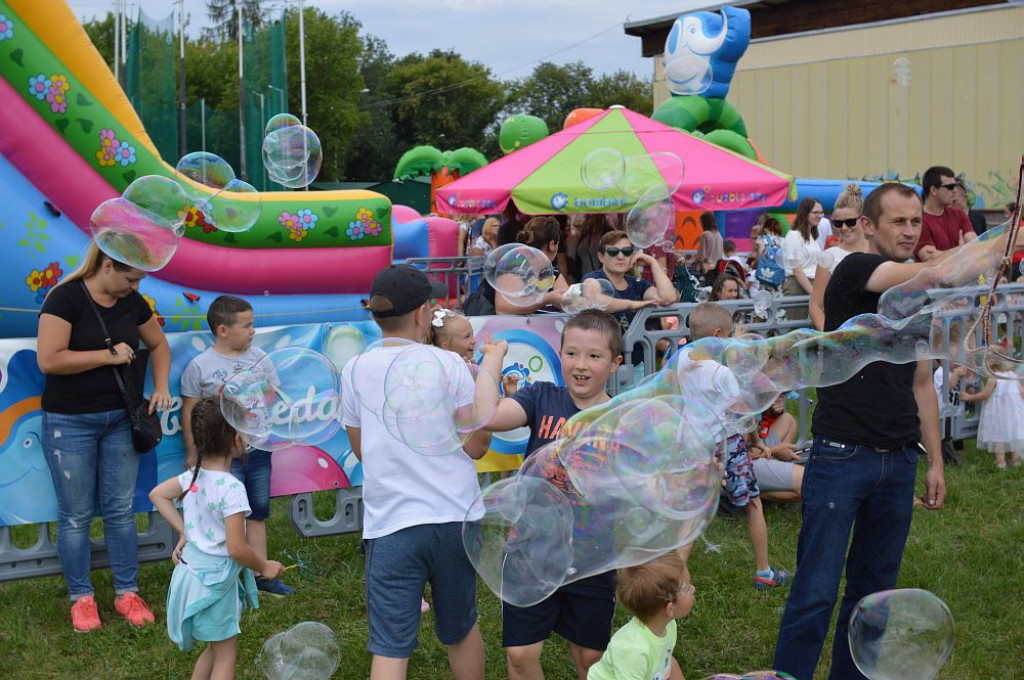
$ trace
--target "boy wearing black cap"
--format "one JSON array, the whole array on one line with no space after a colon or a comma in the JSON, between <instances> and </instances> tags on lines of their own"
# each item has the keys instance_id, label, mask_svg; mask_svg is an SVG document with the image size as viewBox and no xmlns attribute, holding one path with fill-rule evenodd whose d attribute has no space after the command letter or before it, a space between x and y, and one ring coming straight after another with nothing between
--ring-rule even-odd
<instances>
[{"instance_id":1,"label":"boy wearing black cap","mask_svg":"<svg viewBox=\"0 0 1024 680\"><path fill-rule=\"evenodd\" d=\"M458 409L473 408L474 382L465 362L455 354L419 343L429 329L431 285L425 274L411 265L394 265L380 272L372 283L369 304L372 317L382 330L383 344L350 361L342 370L343 419L354 454L362 461L364 518L363 527L369 636L368 649L372 654L371 679L405 678L409 658L417 645L421 598L426 581L431 583L434 598L435 628L439 640L447 646L450 667L456 680L482 680L484 665L483 643L476 621L476 574L462 546L461 525L480 490L473 462L485 454L491 435L478 433L450 451L434 451L424 456L399 439L406 437L381 422L389 396L385 391L385 378L397 360L437 367L445 376L452 402ZM427 442L445 441L443 428L454 430L454 419L428 418L413 424Z\"/></svg>"}]
</instances>

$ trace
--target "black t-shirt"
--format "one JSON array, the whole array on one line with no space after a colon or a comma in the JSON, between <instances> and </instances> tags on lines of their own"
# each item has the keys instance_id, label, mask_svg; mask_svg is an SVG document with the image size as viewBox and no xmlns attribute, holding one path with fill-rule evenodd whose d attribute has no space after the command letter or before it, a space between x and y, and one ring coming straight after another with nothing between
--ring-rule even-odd
<instances>
[{"instance_id":1,"label":"black t-shirt","mask_svg":"<svg viewBox=\"0 0 1024 680\"><path fill-rule=\"evenodd\" d=\"M845 382L817 389L818 403L813 414L812 433L852 443L882 448L890 448L921 439L917 404L912 390L916 363L898 364L877 361L869 364ZM855 253L847 256L835 269L824 295L825 331L835 330L848 320L860 314L876 313L881 294L865 290L865 286L877 267L889 260L877 254Z\"/></svg>"},{"instance_id":2,"label":"black t-shirt","mask_svg":"<svg viewBox=\"0 0 1024 680\"><path fill-rule=\"evenodd\" d=\"M110 411L126 407L110 366L101 366L81 373L70 375L46 375L42 401L42 410L53 413L76 414ZM46 295L40 314L50 314L68 322L72 326L68 347L72 351L106 350L105 337L85 295L85 288L77 281L56 286ZM149 320L153 313L145 299L136 291L119 300L110 308L97 304L114 345L124 342L137 351L140 340L138 327ZM142 387L138 372L132 372L134 397L141 398Z\"/></svg>"},{"instance_id":3,"label":"black t-shirt","mask_svg":"<svg viewBox=\"0 0 1024 680\"><path fill-rule=\"evenodd\" d=\"M968 210L968 217L977 236L981 236L987 229L987 221L983 213L973 210Z\"/></svg>"},{"instance_id":4,"label":"black t-shirt","mask_svg":"<svg viewBox=\"0 0 1024 680\"><path fill-rule=\"evenodd\" d=\"M627 287L621 290L615 288L614 297L622 300L643 301L646 291L653 286L649 281L627 274L625 276ZM637 312L633 310L626 310L612 314L619 323L623 336L627 332ZM630 359L633 365L643 365L643 346L639 344L634 347ZM583 276L583 280L594 279L609 279L603 269L598 269Z\"/></svg>"}]
</instances>

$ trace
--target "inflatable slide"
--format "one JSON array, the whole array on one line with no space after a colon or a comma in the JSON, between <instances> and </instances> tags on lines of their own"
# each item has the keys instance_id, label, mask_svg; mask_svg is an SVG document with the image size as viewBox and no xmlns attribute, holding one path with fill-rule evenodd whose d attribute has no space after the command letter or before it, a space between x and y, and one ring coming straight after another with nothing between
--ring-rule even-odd
<instances>
[{"instance_id":1,"label":"inflatable slide","mask_svg":"<svg viewBox=\"0 0 1024 680\"><path fill-rule=\"evenodd\" d=\"M89 217L100 202L120 195L133 180L150 174L184 180L160 157L129 102L68 6L59 0L0 0L0 206L0 337L35 336L38 309L47 291L76 266L88 242ZM454 226L404 213L408 222L394 224L390 200L369 191L297 192L262 192L262 214L251 230L237 234L219 230L192 206L186 206L185 233L171 262L143 284L142 291L169 331L203 329L206 306L217 294L228 293L248 298L263 326L367 319L362 303L374 274L398 257L455 254ZM212 203L243 199L221 194Z\"/></svg>"}]
</instances>

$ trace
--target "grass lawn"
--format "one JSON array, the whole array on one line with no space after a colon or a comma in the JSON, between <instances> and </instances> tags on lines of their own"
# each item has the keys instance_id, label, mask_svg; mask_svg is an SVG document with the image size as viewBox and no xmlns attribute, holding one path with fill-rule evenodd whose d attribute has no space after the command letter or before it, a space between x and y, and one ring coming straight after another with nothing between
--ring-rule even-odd
<instances>
[{"instance_id":1,"label":"grass lawn","mask_svg":"<svg viewBox=\"0 0 1024 680\"><path fill-rule=\"evenodd\" d=\"M1024 676L1024 621L1021 573L1024 568L1024 532L1021 520L1021 486L1024 481L1024 468L997 471L990 455L976 452L969 442L966 466L946 470L949 493L945 508L936 513L917 508L899 582L902 587L920 587L936 593L950 606L956 619L957 639L954 655L940 677L961 680L1007 680ZM72 633L63 578L53 577L0 584L0 678L140 679L188 677L198 652L180 652L166 636L163 604L171 570L171 562L142 564L139 587L156 614L158 625L135 631L114 613L109 570L93 573L104 629L83 636ZM751 583L754 569L745 519L715 519L705 536L715 550L699 539L690 563L696 589L696 607L680 626L676 655L687 678L699 680L715 672L739 672L770 667L786 592L756 592ZM265 639L303 620L326 622L339 636L343 644L342 663L336 678L366 678L369 670L361 556L356 535L304 540L295 535L286 518L286 499L275 502L269 533L272 554L279 556L284 549L308 548L322 574L310 582L290 570L285 579L297 587L297 594L285 600L264 600L262 609L244 614L237 678L264 678L254 662ZM800 508L770 505L766 509L773 566L794 569ZM479 591L480 620L487 652L487 678L507 678L501 641L500 605L496 597L482 586ZM443 678L449 675L444 647L435 639L430 613L423 617L419 647L410 664L409 678ZM554 639L545 650L544 664L548 679L576 678L564 642ZM616 629L629 618L621 607L615 622ZM816 677L825 678L825 663Z\"/></svg>"}]
</instances>

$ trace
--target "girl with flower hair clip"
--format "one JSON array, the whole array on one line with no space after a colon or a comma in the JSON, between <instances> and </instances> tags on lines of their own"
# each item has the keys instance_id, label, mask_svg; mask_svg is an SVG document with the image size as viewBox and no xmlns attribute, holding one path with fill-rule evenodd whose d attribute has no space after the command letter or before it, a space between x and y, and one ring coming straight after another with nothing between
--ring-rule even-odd
<instances>
[{"instance_id":1,"label":"girl with flower hair clip","mask_svg":"<svg viewBox=\"0 0 1024 680\"><path fill-rule=\"evenodd\" d=\"M432 309L430 327L426 336L424 342L459 355L469 364L474 364L474 353L476 342L474 332L467 318L460 312L437 306ZM502 385L505 396L509 396L517 390L519 375L510 373L502 378Z\"/></svg>"}]
</instances>

